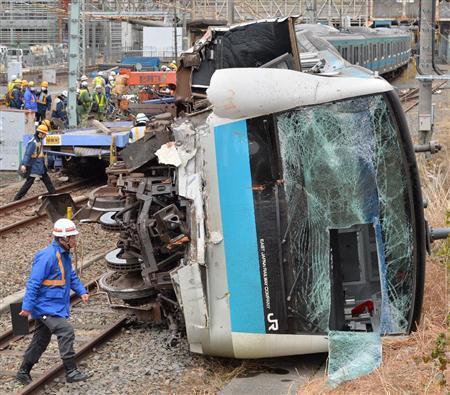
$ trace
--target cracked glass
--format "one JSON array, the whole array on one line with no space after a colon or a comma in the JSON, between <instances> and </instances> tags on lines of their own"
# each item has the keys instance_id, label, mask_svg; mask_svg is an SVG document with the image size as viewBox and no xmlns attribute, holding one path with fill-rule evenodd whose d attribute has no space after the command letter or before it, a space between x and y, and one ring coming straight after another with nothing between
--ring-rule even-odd
<instances>
[{"instance_id":1,"label":"cracked glass","mask_svg":"<svg viewBox=\"0 0 450 395\"><path fill-rule=\"evenodd\" d=\"M373 95L295 109L277 116L284 184L288 209L287 240L284 247L289 259L288 288L288 311L295 317L298 331L317 332L328 332L333 300L342 295L333 293L330 259L330 232L333 228L345 233L354 229L355 239L367 249L372 249L372 257L366 258L365 280L340 284L345 297L341 304L344 309L348 297L356 298L356 303L370 298L375 305L375 313L378 317L372 328L383 334L404 332L408 329L413 289L412 252L412 228L409 216L408 193L396 126L387 103L383 95ZM372 244L360 242L363 232L368 234L367 239L375 239ZM373 268L374 259L377 272L370 279L368 274ZM345 273L345 262L341 262L342 267Z\"/></svg>"}]
</instances>

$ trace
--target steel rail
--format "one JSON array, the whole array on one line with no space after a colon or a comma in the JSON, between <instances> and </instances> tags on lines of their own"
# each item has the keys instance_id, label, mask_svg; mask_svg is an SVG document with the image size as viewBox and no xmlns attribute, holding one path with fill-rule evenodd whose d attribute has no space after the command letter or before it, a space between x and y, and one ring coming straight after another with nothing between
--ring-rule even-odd
<instances>
[{"instance_id":1,"label":"steel rail","mask_svg":"<svg viewBox=\"0 0 450 395\"><path fill-rule=\"evenodd\" d=\"M6 348L14 341L19 339L24 336L15 336L11 327L9 329L0 334L0 352ZM85 284L85 288L89 291L92 291L97 285L97 281L99 280L100 276ZM71 306L72 306L80 302L81 299L79 295L72 293L70 298L70 302ZM30 325L30 333L34 332L34 319L30 319L29 323Z\"/></svg>"},{"instance_id":2,"label":"steel rail","mask_svg":"<svg viewBox=\"0 0 450 395\"><path fill-rule=\"evenodd\" d=\"M0 236L4 235L16 229L20 228L25 225L30 225L43 219L47 217L47 213L44 213L40 214L36 214L27 218L18 221L0 228ZM78 203L82 203L88 200L88 197L84 197L84 198L79 200Z\"/></svg>"},{"instance_id":3,"label":"steel rail","mask_svg":"<svg viewBox=\"0 0 450 395\"><path fill-rule=\"evenodd\" d=\"M100 344L104 343L116 334L117 331L121 329L126 322L128 318L126 317L122 317L104 330L97 336L83 346L75 355L75 359L78 360L92 352L94 348ZM64 367L62 363L58 364L58 365L44 373L44 374L22 389L19 393L23 395L31 394L54 378L56 376L63 372Z\"/></svg>"},{"instance_id":4,"label":"steel rail","mask_svg":"<svg viewBox=\"0 0 450 395\"><path fill-rule=\"evenodd\" d=\"M404 110L405 114L406 113L413 109L413 108L419 104L419 100L417 100ZM432 93L434 93L440 88L448 82L449 81L444 81L432 89ZM405 102L404 104L406 104Z\"/></svg>"},{"instance_id":5,"label":"steel rail","mask_svg":"<svg viewBox=\"0 0 450 395\"><path fill-rule=\"evenodd\" d=\"M16 209L38 202L39 198L46 194L40 194L27 197L18 201L14 201L4 205L0 207L0 214L5 214L10 212ZM94 178L90 178L88 179L75 181L75 182L65 185L56 189L56 193L61 193L69 191L77 187L82 186L96 180Z\"/></svg>"}]
</instances>

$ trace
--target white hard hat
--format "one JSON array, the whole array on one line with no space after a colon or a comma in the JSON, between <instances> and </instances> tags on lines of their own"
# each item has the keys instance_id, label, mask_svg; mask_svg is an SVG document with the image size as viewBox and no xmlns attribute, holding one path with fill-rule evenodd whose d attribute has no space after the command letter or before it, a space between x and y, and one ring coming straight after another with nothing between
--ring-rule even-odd
<instances>
[{"instance_id":1,"label":"white hard hat","mask_svg":"<svg viewBox=\"0 0 450 395\"><path fill-rule=\"evenodd\" d=\"M101 85L97 85L96 84L95 89L102 89L102 86Z\"/></svg>"},{"instance_id":2,"label":"white hard hat","mask_svg":"<svg viewBox=\"0 0 450 395\"><path fill-rule=\"evenodd\" d=\"M64 91L62 91L61 95L65 97L69 96L68 95L68 93L65 89Z\"/></svg>"},{"instance_id":3,"label":"white hard hat","mask_svg":"<svg viewBox=\"0 0 450 395\"><path fill-rule=\"evenodd\" d=\"M80 79L80 81L87 81L88 79L89 78L85 75L82 75Z\"/></svg>"},{"instance_id":4,"label":"white hard hat","mask_svg":"<svg viewBox=\"0 0 450 395\"><path fill-rule=\"evenodd\" d=\"M136 122L145 122L149 121L148 117L143 113L138 113L136 116Z\"/></svg>"},{"instance_id":5,"label":"white hard hat","mask_svg":"<svg viewBox=\"0 0 450 395\"><path fill-rule=\"evenodd\" d=\"M17 75L12 75L11 77L11 81L12 79L13 81L17 79L18 78Z\"/></svg>"},{"instance_id":6,"label":"white hard hat","mask_svg":"<svg viewBox=\"0 0 450 395\"><path fill-rule=\"evenodd\" d=\"M86 81L82 81L81 84L82 87L88 87L88 82Z\"/></svg>"},{"instance_id":7,"label":"white hard hat","mask_svg":"<svg viewBox=\"0 0 450 395\"><path fill-rule=\"evenodd\" d=\"M103 71L99 71L98 74L99 76L103 76L104 75Z\"/></svg>"},{"instance_id":8,"label":"white hard hat","mask_svg":"<svg viewBox=\"0 0 450 395\"><path fill-rule=\"evenodd\" d=\"M116 72L115 71L111 71L110 74L110 76L115 76L116 74Z\"/></svg>"},{"instance_id":9,"label":"white hard hat","mask_svg":"<svg viewBox=\"0 0 450 395\"><path fill-rule=\"evenodd\" d=\"M114 81L114 76L112 75L110 75L108 79L110 80L108 81Z\"/></svg>"},{"instance_id":10,"label":"white hard hat","mask_svg":"<svg viewBox=\"0 0 450 395\"><path fill-rule=\"evenodd\" d=\"M78 235L79 233L76 228L76 226L74 222L70 220L65 218L60 218L62 219L59 219L55 222L52 234L57 237L65 237L74 235Z\"/></svg>"}]
</instances>

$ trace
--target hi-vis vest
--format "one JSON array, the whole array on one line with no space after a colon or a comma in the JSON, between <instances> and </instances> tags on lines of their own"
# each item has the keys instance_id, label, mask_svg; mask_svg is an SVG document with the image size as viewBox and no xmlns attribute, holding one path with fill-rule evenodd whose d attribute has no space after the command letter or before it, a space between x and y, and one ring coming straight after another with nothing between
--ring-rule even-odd
<instances>
[{"instance_id":1,"label":"hi-vis vest","mask_svg":"<svg viewBox=\"0 0 450 395\"><path fill-rule=\"evenodd\" d=\"M105 85L105 79L103 77L99 76L98 76L94 78L94 86L100 85L103 86Z\"/></svg>"},{"instance_id":2,"label":"hi-vis vest","mask_svg":"<svg viewBox=\"0 0 450 395\"><path fill-rule=\"evenodd\" d=\"M96 93L96 94L92 95L94 96L95 100L100 108L104 107L106 103L106 97L103 93L101 94Z\"/></svg>"},{"instance_id":3,"label":"hi-vis vest","mask_svg":"<svg viewBox=\"0 0 450 395\"><path fill-rule=\"evenodd\" d=\"M145 133L146 126L134 126L130 131L129 142L132 143L144 137Z\"/></svg>"},{"instance_id":4,"label":"hi-vis vest","mask_svg":"<svg viewBox=\"0 0 450 395\"><path fill-rule=\"evenodd\" d=\"M47 95L45 93L41 92L37 98L37 103L44 105L48 104L47 103Z\"/></svg>"},{"instance_id":5,"label":"hi-vis vest","mask_svg":"<svg viewBox=\"0 0 450 395\"><path fill-rule=\"evenodd\" d=\"M51 280L49 279L45 279L42 283L42 285L47 286L64 286L66 283L65 276L65 272L61 257L59 250L56 254L57 259L59 268L61 273L61 279L55 279Z\"/></svg>"},{"instance_id":6,"label":"hi-vis vest","mask_svg":"<svg viewBox=\"0 0 450 395\"><path fill-rule=\"evenodd\" d=\"M44 157L43 143L44 142L40 141L39 142L33 139L29 142L34 141L36 146L34 151L32 155L31 154L31 158L35 159L36 158L40 158Z\"/></svg>"}]
</instances>

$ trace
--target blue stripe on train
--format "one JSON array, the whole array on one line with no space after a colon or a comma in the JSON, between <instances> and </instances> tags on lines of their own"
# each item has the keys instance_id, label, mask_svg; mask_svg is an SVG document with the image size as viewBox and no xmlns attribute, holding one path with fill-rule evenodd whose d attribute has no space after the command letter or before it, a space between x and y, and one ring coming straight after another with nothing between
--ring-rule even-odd
<instances>
[{"instance_id":1,"label":"blue stripe on train","mask_svg":"<svg viewBox=\"0 0 450 395\"><path fill-rule=\"evenodd\" d=\"M251 175L246 121L238 121L215 127L215 138L217 169L217 174L219 182L219 192L227 273L228 286L230 294L230 305L231 327L233 332L265 333L265 325L258 249Z\"/></svg>"}]
</instances>

